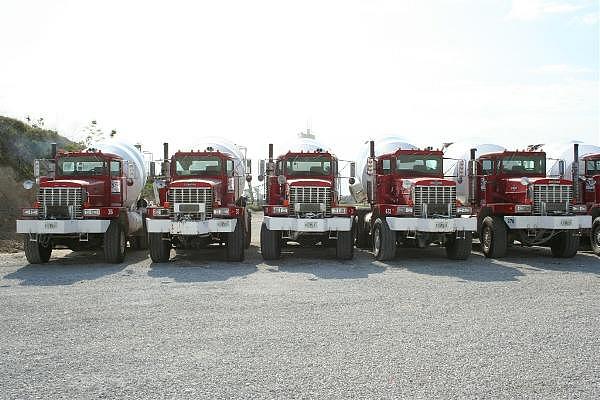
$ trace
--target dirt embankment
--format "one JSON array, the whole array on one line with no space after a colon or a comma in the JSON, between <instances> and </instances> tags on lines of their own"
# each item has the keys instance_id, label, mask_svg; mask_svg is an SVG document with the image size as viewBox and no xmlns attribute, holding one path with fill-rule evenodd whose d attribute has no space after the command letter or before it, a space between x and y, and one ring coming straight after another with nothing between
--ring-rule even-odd
<instances>
[{"instance_id":1,"label":"dirt embankment","mask_svg":"<svg viewBox=\"0 0 600 400\"><path fill-rule=\"evenodd\" d=\"M22 180L18 179L17 175L11 167L5 166L0 166L0 252L7 252L16 251L22 249L21 239L16 236L16 217L20 214L21 208L30 206L34 200L34 190L25 190L22 185Z\"/></svg>"}]
</instances>

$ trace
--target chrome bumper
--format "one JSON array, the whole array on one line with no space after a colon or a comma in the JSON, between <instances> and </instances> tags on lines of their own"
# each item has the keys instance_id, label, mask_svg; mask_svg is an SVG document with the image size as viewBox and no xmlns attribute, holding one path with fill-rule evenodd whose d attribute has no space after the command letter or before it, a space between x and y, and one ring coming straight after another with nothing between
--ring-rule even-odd
<instances>
[{"instance_id":1,"label":"chrome bumper","mask_svg":"<svg viewBox=\"0 0 600 400\"><path fill-rule=\"evenodd\" d=\"M89 233L102 233L106 232L110 224L111 220L16 220L17 225L16 229L17 233L28 234L54 234Z\"/></svg>"},{"instance_id":2,"label":"chrome bumper","mask_svg":"<svg viewBox=\"0 0 600 400\"><path fill-rule=\"evenodd\" d=\"M334 231L350 231L352 228L352 218L346 217L338 217L315 219L308 219L288 217L272 217L264 216L264 222L268 230L279 231L308 232L317 232L315 233Z\"/></svg>"},{"instance_id":3,"label":"chrome bumper","mask_svg":"<svg viewBox=\"0 0 600 400\"><path fill-rule=\"evenodd\" d=\"M470 231L475 232L477 229L477 217L439 218L413 218L391 217L385 217L388 225L392 231L405 231L428 232L447 233L459 231Z\"/></svg>"},{"instance_id":4,"label":"chrome bumper","mask_svg":"<svg viewBox=\"0 0 600 400\"><path fill-rule=\"evenodd\" d=\"M155 219L147 218L146 220L148 233L169 233L175 235L201 235L216 232L234 232L237 221L236 219L214 219L203 221L172 221L168 219Z\"/></svg>"},{"instance_id":5,"label":"chrome bumper","mask_svg":"<svg viewBox=\"0 0 600 400\"><path fill-rule=\"evenodd\" d=\"M563 230L570 230L589 229L592 225L592 217L588 215L578 215L576 216L505 216L504 221L510 229L540 229Z\"/></svg>"}]
</instances>

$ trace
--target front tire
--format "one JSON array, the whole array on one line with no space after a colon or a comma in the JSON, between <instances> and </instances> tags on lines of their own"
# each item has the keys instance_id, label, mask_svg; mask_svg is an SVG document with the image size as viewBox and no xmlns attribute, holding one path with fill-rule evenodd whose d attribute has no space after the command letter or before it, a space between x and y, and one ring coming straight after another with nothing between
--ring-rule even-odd
<instances>
[{"instance_id":1,"label":"front tire","mask_svg":"<svg viewBox=\"0 0 600 400\"><path fill-rule=\"evenodd\" d=\"M264 221L261 227L260 241L261 253L264 260L273 260L281 258L281 231L272 231L267 228Z\"/></svg>"},{"instance_id":2,"label":"front tire","mask_svg":"<svg viewBox=\"0 0 600 400\"><path fill-rule=\"evenodd\" d=\"M227 234L226 256L228 261L235 261L240 262L244 260L244 250L246 247L246 237L245 239L246 228L244 225L244 220L240 218L237 218L236 226L233 232Z\"/></svg>"},{"instance_id":3,"label":"front tire","mask_svg":"<svg viewBox=\"0 0 600 400\"><path fill-rule=\"evenodd\" d=\"M337 231L336 250L336 258L342 260L350 260L353 258L353 254L354 244L353 231L352 230L348 231Z\"/></svg>"},{"instance_id":4,"label":"front tire","mask_svg":"<svg viewBox=\"0 0 600 400\"><path fill-rule=\"evenodd\" d=\"M38 264L47 263L51 256L52 248L52 244L49 239L45 245L38 240L34 241L30 241L28 235L25 235L24 240L24 248L27 261L31 264Z\"/></svg>"},{"instance_id":5,"label":"front tire","mask_svg":"<svg viewBox=\"0 0 600 400\"><path fill-rule=\"evenodd\" d=\"M506 224L505 225L503 218L489 216L483 219L481 230L480 239L483 254L488 258L501 258L506 256L508 236Z\"/></svg>"},{"instance_id":6,"label":"front tire","mask_svg":"<svg viewBox=\"0 0 600 400\"><path fill-rule=\"evenodd\" d=\"M149 233L149 244L150 256L153 262L158 263L163 263L169 261L172 246L170 240L163 240L163 233L153 233Z\"/></svg>"},{"instance_id":7,"label":"front tire","mask_svg":"<svg viewBox=\"0 0 600 400\"><path fill-rule=\"evenodd\" d=\"M464 238L456 238L456 234L452 233L447 240L445 245L447 258L454 260L467 260L470 255L472 247L472 232L465 232Z\"/></svg>"},{"instance_id":8,"label":"front tire","mask_svg":"<svg viewBox=\"0 0 600 400\"><path fill-rule=\"evenodd\" d=\"M553 257L560 258L572 258L576 255L579 248L579 237L574 232L566 231L560 233L554 237L551 241L550 246Z\"/></svg>"},{"instance_id":9,"label":"front tire","mask_svg":"<svg viewBox=\"0 0 600 400\"><path fill-rule=\"evenodd\" d=\"M373 230L373 249L376 260L385 261L393 259L395 257L396 249L396 237L395 232L391 231L386 221L378 218L375 222Z\"/></svg>"},{"instance_id":10,"label":"front tire","mask_svg":"<svg viewBox=\"0 0 600 400\"><path fill-rule=\"evenodd\" d=\"M127 240L125 231L119 221L113 220L104 234L104 244L103 249L105 262L110 263L119 263L124 262Z\"/></svg>"},{"instance_id":11,"label":"front tire","mask_svg":"<svg viewBox=\"0 0 600 400\"><path fill-rule=\"evenodd\" d=\"M590 239L592 251L597 255L600 256L600 217L596 217L596 219L594 220L590 234Z\"/></svg>"}]
</instances>

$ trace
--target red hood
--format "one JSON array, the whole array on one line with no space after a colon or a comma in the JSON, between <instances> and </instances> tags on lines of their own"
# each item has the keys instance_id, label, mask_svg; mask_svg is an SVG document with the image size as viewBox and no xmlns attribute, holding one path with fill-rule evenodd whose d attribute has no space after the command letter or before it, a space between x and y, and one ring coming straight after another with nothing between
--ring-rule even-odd
<instances>
[{"instance_id":1,"label":"red hood","mask_svg":"<svg viewBox=\"0 0 600 400\"><path fill-rule=\"evenodd\" d=\"M98 194L102 194L106 183L104 180L96 179L81 180L77 179L58 179L54 180L46 180L40 182L40 187L43 188L67 187L76 188L84 188L91 195Z\"/></svg>"},{"instance_id":2,"label":"red hood","mask_svg":"<svg viewBox=\"0 0 600 400\"><path fill-rule=\"evenodd\" d=\"M179 179L171 181L169 185L171 187L214 187L221 184L223 182L216 178L202 178L204 179L196 178L189 179Z\"/></svg>"},{"instance_id":3,"label":"red hood","mask_svg":"<svg viewBox=\"0 0 600 400\"><path fill-rule=\"evenodd\" d=\"M287 182L290 186L305 186L326 187L330 187L332 186L332 182L328 180L320 179L302 178L298 178L300 179L288 179Z\"/></svg>"},{"instance_id":4,"label":"red hood","mask_svg":"<svg viewBox=\"0 0 600 400\"><path fill-rule=\"evenodd\" d=\"M454 181L441 178L423 177L417 177L415 178L404 178L398 179L404 181L410 181L413 185L432 186L456 186Z\"/></svg>"}]
</instances>

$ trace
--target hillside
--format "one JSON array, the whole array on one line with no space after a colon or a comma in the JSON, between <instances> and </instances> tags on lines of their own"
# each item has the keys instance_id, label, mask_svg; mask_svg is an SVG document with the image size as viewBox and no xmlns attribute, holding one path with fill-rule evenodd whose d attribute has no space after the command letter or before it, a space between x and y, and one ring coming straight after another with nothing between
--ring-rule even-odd
<instances>
[{"instance_id":1,"label":"hillside","mask_svg":"<svg viewBox=\"0 0 600 400\"><path fill-rule=\"evenodd\" d=\"M33 201L34 190L23 190L22 181L33 178L33 161L37 158L44 158L49 156L50 148L50 143L57 143L59 149L76 149L82 147L77 143L73 142L53 131L31 126L19 120L0 116L0 242L0 246L6 250L6 244L11 242L15 237L15 220L21 207L25 207Z\"/></svg>"}]
</instances>

